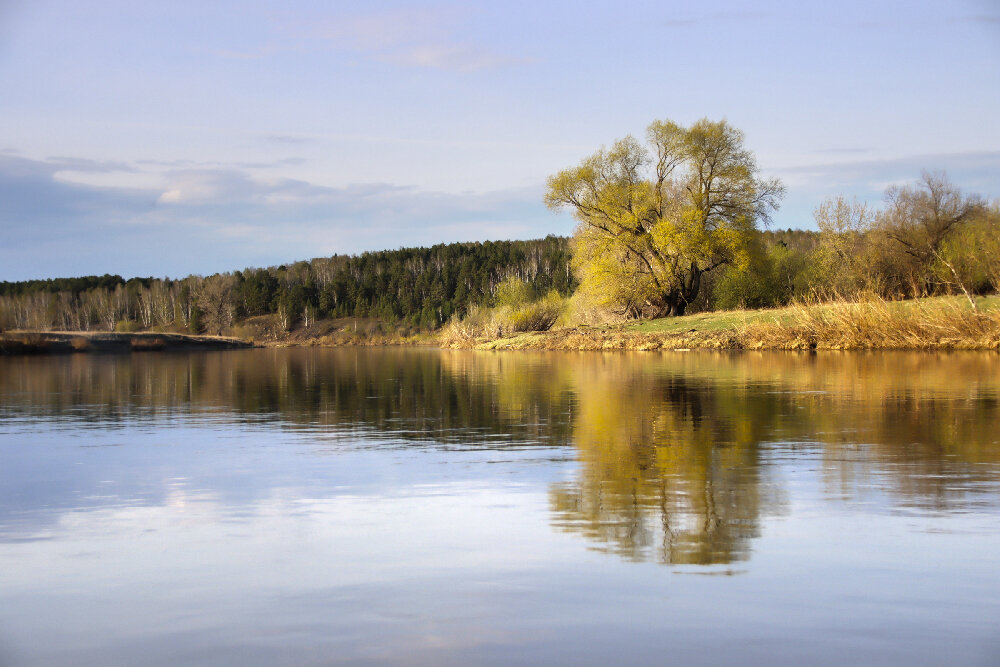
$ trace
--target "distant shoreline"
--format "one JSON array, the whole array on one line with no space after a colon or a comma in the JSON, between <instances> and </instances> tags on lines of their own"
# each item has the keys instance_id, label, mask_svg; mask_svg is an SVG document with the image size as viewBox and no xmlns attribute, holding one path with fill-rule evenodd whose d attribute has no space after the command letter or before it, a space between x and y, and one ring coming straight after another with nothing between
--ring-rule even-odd
<instances>
[{"instance_id":1,"label":"distant shoreline","mask_svg":"<svg viewBox=\"0 0 1000 667\"><path fill-rule=\"evenodd\" d=\"M349 318L324 320L280 334L272 331L266 336L226 337L172 333L46 332L14 331L0 334L0 354L32 354L86 352L124 352L273 347L430 346L443 348L489 350L627 350L632 351L655 350L967 350L1000 351L1000 296L977 297L975 311L962 297L939 297L902 301L847 301L758 310L704 312L686 316L624 322L616 324L571 326L492 337L450 339L445 331L407 334L369 319Z\"/></svg>"},{"instance_id":2,"label":"distant shoreline","mask_svg":"<svg viewBox=\"0 0 1000 667\"><path fill-rule=\"evenodd\" d=\"M118 333L114 332L11 331L0 334L0 355L24 355L86 353L90 352L109 353L185 350L218 350L252 348L254 343L231 337L150 332Z\"/></svg>"}]
</instances>

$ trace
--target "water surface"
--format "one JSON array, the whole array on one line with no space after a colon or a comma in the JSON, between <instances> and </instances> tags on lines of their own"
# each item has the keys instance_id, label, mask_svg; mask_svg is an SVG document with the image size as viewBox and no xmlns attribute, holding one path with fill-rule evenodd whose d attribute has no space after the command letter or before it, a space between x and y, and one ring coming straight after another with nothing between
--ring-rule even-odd
<instances>
[{"instance_id":1,"label":"water surface","mask_svg":"<svg viewBox=\"0 0 1000 667\"><path fill-rule=\"evenodd\" d=\"M1000 656L1000 356L993 354L484 353L394 349L325 349L0 359L0 664L418 664L798 663L998 664Z\"/></svg>"}]
</instances>

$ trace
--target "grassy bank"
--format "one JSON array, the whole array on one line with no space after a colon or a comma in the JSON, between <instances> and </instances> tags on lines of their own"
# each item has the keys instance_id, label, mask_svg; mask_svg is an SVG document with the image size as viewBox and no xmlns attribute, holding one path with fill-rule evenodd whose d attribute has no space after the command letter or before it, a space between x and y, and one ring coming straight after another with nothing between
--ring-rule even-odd
<instances>
[{"instance_id":1,"label":"grassy bank","mask_svg":"<svg viewBox=\"0 0 1000 667\"><path fill-rule=\"evenodd\" d=\"M490 340L482 339L458 347L499 350L525 349L544 350L607 350L702 349L797 350L820 349L838 350L857 349L1000 349L1000 296L978 297L975 311L963 297L947 297L891 302L878 299L853 302L838 302L752 311L727 311L595 327L580 326L528 333Z\"/></svg>"},{"instance_id":2,"label":"grassy bank","mask_svg":"<svg viewBox=\"0 0 1000 667\"><path fill-rule=\"evenodd\" d=\"M493 335L455 337L444 332L435 333L391 325L369 318L346 318L317 321L289 332L274 328L272 318L251 319L234 328L233 337L202 336L168 333L13 332L0 335L0 354L18 354L91 351L112 352L175 349L222 349L242 347L421 345L488 350L683 350L687 349L800 350L900 349L917 350L1000 350L1000 296L978 297L975 310L963 297L943 297L893 302L877 299L791 306L777 309L715 312L613 325L561 327L546 331L499 335L503 329L480 327Z\"/></svg>"}]
</instances>

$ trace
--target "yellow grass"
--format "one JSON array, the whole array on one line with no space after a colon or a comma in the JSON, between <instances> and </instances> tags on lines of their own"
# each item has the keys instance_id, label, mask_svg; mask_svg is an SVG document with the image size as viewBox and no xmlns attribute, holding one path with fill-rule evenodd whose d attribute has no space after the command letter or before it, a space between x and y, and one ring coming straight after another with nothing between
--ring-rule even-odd
<instances>
[{"instance_id":1,"label":"yellow grass","mask_svg":"<svg viewBox=\"0 0 1000 667\"><path fill-rule=\"evenodd\" d=\"M891 302L876 298L861 300L796 305L772 310L707 313L620 325L589 327L583 326L505 337L483 337L444 341L448 346L486 349L567 349L584 350L617 349L643 350L652 349L778 349L791 350L814 349L1000 349L1000 297L978 298L976 311L963 297L938 297L929 299Z\"/></svg>"}]
</instances>

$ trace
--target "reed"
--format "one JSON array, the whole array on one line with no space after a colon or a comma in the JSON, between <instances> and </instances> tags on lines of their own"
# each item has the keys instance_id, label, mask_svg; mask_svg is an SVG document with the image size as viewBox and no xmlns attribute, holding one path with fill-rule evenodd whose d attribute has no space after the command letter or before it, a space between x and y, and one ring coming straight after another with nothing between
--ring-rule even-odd
<instances>
[{"instance_id":1,"label":"reed","mask_svg":"<svg viewBox=\"0 0 1000 667\"><path fill-rule=\"evenodd\" d=\"M492 308L472 307L463 319L454 318L442 329L438 341L444 347L466 347L484 340L493 340L527 332L547 331L553 327L565 310L566 300L553 294L534 301L512 306L508 305Z\"/></svg>"},{"instance_id":2,"label":"reed","mask_svg":"<svg viewBox=\"0 0 1000 667\"><path fill-rule=\"evenodd\" d=\"M1000 309L973 309L968 302L953 298L945 298L903 301L890 301L872 296L857 300L840 300L824 303L802 303L781 310L770 320L751 321L739 326L737 338L742 347L748 349L1000 349Z\"/></svg>"}]
</instances>

